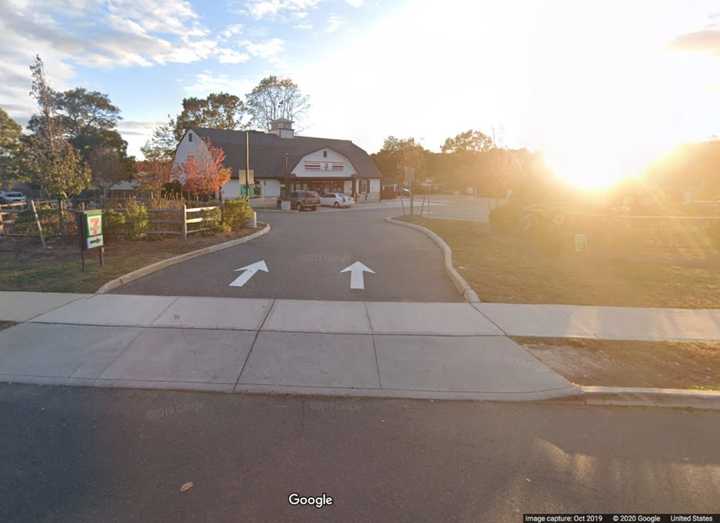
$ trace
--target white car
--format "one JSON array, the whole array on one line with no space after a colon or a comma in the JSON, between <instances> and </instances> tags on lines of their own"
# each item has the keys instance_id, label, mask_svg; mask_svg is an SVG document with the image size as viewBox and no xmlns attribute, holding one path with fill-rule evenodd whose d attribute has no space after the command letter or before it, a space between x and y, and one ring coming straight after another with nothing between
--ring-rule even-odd
<instances>
[{"instance_id":1,"label":"white car","mask_svg":"<svg viewBox=\"0 0 720 523\"><path fill-rule=\"evenodd\" d=\"M353 198L342 193L321 193L320 198L321 206L325 206L339 208L343 207L347 208L352 206L354 202Z\"/></svg>"},{"instance_id":2,"label":"white car","mask_svg":"<svg viewBox=\"0 0 720 523\"><path fill-rule=\"evenodd\" d=\"M26 197L23 193L15 191L0 191L0 204L21 203L26 203Z\"/></svg>"}]
</instances>

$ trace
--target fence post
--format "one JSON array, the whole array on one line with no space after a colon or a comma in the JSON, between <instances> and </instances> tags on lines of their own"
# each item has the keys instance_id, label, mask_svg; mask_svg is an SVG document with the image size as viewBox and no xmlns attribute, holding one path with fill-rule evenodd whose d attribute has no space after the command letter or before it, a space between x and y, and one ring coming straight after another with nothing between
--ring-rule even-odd
<instances>
[{"instance_id":1,"label":"fence post","mask_svg":"<svg viewBox=\"0 0 720 523\"><path fill-rule=\"evenodd\" d=\"M187 228L187 208L186 203L183 202L182 224L183 239L187 240L188 229Z\"/></svg>"},{"instance_id":2,"label":"fence post","mask_svg":"<svg viewBox=\"0 0 720 523\"><path fill-rule=\"evenodd\" d=\"M46 244L43 231L42 228L36 208L34 200L31 200L31 205L34 216L39 233L42 245L44 249L46 248Z\"/></svg>"}]
</instances>

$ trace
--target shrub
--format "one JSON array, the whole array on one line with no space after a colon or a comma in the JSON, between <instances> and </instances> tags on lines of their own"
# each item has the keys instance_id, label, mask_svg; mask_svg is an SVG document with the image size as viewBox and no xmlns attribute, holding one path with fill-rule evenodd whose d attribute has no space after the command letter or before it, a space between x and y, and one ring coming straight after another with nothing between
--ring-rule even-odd
<instances>
[{"instance_id":1,"label":"shrub","mask_svg":"<svg viewBox=\"0 0 720 523\"><path fill-rule=\"evenodd\" d=\"M208 229L204 234L213 234L226 232L230 232L230 227L225 224L221 219L221 213L216 210L211 211L203 211L203 226Z\"/></svg>"},{"instance_id":2,"label":"shrub","mask_svg":"<svg viewBox=\"0 0 720 523\"><path fill-rule=\"evenodd\" d=\"M113 209L106 209L103 213L103 233L110 238L115 238L125 236L127 232L127 220L124 212Z\"/></svg>"},{"instance_id":3,"label":"shrub","mask_svg":"<svg viewBox=\"0 0 720 523\"><path fill-rule=\"evenodd\" d=\"M244 199L238 199L234 200L229 200L224 202L223 215L223 223L231 228L231 230L236 230L242 228L251 219L253 211L249 204L248 200Z\"/></svg>"},{"instance_id":4,"label":"shrub","mask_svg":"<svg viewBox=\"0 0 720 523\"><path fill-rule=\"evenodd\" d=\"M125 209L125 217L127 226L126 231L128 239L134 240L142 238L148 229L150 224L147 208L145 205L134 200L129 200Z\"/></svg>"}]
</instances>

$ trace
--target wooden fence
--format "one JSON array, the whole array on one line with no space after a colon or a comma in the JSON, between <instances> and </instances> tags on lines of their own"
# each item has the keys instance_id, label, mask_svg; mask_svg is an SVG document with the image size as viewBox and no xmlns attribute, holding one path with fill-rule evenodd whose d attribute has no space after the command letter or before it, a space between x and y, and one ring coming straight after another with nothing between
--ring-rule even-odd
<instances>
[{"instance_id":1,"label":"wooden fence","mask_svg":"<svg viewBox=\"0 0 720 523\"><path fill-rule=\"evenodd\" d=\"M25 202L18 202L7 204L0 204L0 237L20 237L35 236L38 231L37 226L33 228L34 233L20 232L17 228L17 220L19 214L32 209L35 216L35 224L47 219L46 212L51 210L57 213L55 216L59 223L63 223L62 228L64 231L69 226L74 223L74 219L71 213L72 209L68 207L66 202L58 202L58 200L29 200ZM37 217L41 214L45 215L42 219ZM41 226L46 225L43 222Z\"/></svg>"},{"instance_id":2,"label":"wooden fence","mask_svg":"<svg viewBox=\"0 0 720 523\"><path fill-rule=\"evenodd\" d=\"M0 235L10 235L14 233L14 225L16 220L16 216L20 211L25 210L27 204L24 202L18 202L16 203L4 204L0 205Z\"/></svg>"},{"instance_id":3,"label":"wooden fence","mask_svg":"<svg viewBox=\"0 0 720 523\"><path fill-rule=\"evenodd\" d=\"M222 221L222 207L216 206L194 207L190 208L185 203L181 207L175 208L171 207L165 208L152 208L148 209L151 228L147 233L154 235L179 235L186 239L191 234L206 231L211 229L210 222Z\"/></svg>"}]
</instances>

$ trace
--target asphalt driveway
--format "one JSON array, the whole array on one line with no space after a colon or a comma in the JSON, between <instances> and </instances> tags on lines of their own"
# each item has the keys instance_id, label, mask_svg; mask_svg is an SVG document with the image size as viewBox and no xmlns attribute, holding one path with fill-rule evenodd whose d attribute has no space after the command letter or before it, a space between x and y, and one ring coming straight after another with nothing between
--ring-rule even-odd
<instances>
[{"instance_id":1,"label":"asphalt driveway","mask_svg":"<svg viewBox=\"0 0 720 523\"><path fill-rule=\"evenodd\" d=\"M259 212L259 220L270 223L273 229L269 234L240 246L190 260L135 281L114 291L118 293L155 295L342 300L440 302L458 302L463 300L446 274L440 249L421 233L385 222L385 217L399 214L397 209L360 209L349 211L294 213ZM374 274L364 273L364 290L350 290L351 274L339 272L358 260L373 270ZM265 262L270 272L258 272L241 287L233 287L229 284L243 273L235 270L260 261Z\"/></svg>"}]
</instances>

